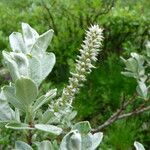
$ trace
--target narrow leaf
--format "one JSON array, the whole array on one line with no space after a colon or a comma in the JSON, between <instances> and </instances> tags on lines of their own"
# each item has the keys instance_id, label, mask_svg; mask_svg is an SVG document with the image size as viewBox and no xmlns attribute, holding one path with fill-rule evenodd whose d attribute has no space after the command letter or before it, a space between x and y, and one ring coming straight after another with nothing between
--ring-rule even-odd
<instances>
[{"instance_id":1,"label":"narrow leaf","mask_svg":"<svg viewBox=\"0 0 150 150\"><path fill-rule=\"evenodd\" d=\"M23 123L13 122L15 123L9 123L4 126L7 128L19 130L26 130L27 128L27 130L31 129L35 129L31 127L27 124Z\"/></svg>"},{"instance_id":2,"label":"narrow leaf","mask_svg":"<svg viewBox=\"0 0 150 150\"><path fill-rule=\"evenodd\" d=\"M56 93L57 89L52 89L54 90L51 90L44 95L37 99L35 103L34 104L33 109L34 107L34 111L38 110L40 107L46 103L51 99L56 96Z\"/></svg>"},{"instance_id":3,"label":"narrow leaf","mask_svg":"<svg viewBox=\"0 0 150 150\"><path fill-rule=\"evenodd\" d=\"M37 124L36 123L35 128L42 131L49 132L50 133L58 136L59 135L62 133L62 129L56 126L50 125L41 124Z\"/></svg>"}]
</instances>

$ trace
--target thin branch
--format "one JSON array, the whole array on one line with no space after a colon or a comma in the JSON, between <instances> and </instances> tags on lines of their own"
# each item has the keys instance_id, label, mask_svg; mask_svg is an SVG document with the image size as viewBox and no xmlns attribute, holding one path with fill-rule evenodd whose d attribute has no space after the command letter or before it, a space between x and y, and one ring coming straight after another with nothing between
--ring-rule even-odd
<instances>
[{"instance_id":1,"label":"thin branch","mask_svg":"<svg viewBox=\"0 0 150 150\"><path fill-rule=\"evenodd\" d=\"M144 107L141 109L139 109L129 113L124 114L119 116L118 119L121 119L126 118L131 116L136 115L143 112L150 110L150 106L146 106L148 107Z\"/></svg>"},{"instance_id":2,"label":"thin branch","mask_svg":"<svg viewBox=\"0 0 150 150\"><path fill-rule=\"evenodd\" d=\"M49 9L44 1L45 0L41 0L42 4L43 8L44 7L48 14L49 16L49 20L50 18L52 25L53 30L54 29L56 36L58 33L58 32L57 28L55 24L54 18Z\"/></svg>"},{"instance_id":3,"label":"thin branch","mask_svg":"<svg viewBox=\"0 0 150 150\"><path fill-rule=\"evenodd\" d=\"M141 104L139 107L134 110L132 110L132 111L128 113L124 113L123 115L123 113L127 107L127 105L128 107L130 103L135 101L135 97L134 95L131 99L125 102L123 100L123 102L120 108L107 120L101 125L97 128L92 130L92 133L95 133L100 131L113 123L118 120L122 119L135 115L139 114L146 111L150 110L150 106L145 106L144 104L146 103Z\"/></svg>"},{"instance_id":4,"label":"thin branch","mask_svg":"<svg viewBox=\"0 0 150 150\"><path fill-rule=\"evenodd\" d=\"M93 22L95 22L99 16L106 14L111 10L115 3L115 0L113 0L109 3L111 4L107 7L107 9L102 10L104 11L99 10L94 17Z\"/></svg>"},{"instance_id":5,"label":"thin branch","mask_svg":"<svg viewBox=\"0 0 150 150\"><path fill-rule=\"evenodd\" d=\"M32 130L28 130L28 134L26 138L27 138L27 142L31 147L32 145L32 137L33 135ZM29 122L29 125L32 129L33 125L32 122Z\"/></svg>"}]
</instances>

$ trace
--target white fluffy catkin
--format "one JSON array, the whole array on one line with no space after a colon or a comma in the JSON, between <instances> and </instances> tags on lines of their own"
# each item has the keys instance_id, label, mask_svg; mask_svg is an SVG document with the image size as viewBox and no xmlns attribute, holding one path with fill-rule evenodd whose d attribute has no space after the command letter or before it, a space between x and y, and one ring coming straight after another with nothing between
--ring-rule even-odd
<instances>
[{"instance_id":1,"label":"white fluffy catkin","mask_svg":"<svg viewBox=\"0 0 150 150\"><path fill-rule=\"evenodd\" d=\"M86 79L86 75L90 73L92 68L95 68L93 63L97 61L97 56L100 50L102 40L103 40L102 32L103 30L97 25L93 25L86 31L86 35L85 40L84 40L82 45L81 46L80 53L77 57L76 61L75 70L74 72L71 72L71 76L69 79L69 84L63 89L62 96L57 100L53 106L54 107L55 105L56 110L59 110L60 105L62 109L62 107L67 107L67 106L71 107L73 99L74 99L75 95L79 90L79 89L82 85L83 81L87 80Z\"/></svg>"}]
</instances>

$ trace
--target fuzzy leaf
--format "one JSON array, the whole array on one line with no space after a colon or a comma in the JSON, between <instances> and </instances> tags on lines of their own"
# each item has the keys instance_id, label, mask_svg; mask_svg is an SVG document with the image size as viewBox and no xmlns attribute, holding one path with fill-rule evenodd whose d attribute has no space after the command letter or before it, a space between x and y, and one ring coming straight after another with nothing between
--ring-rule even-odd
<instances>
[{"instance_id":1,"label":"fuzzy leaf","mask_svg":"<svg viewBox=\"0 0 150 150\"><path fill-rule=\"evenodd\" d=\"M57 119L56 118L53 112L48 109L43 113L41 120L41 122L45 124L48 123L53 123L53 119Z\"/></svg>"},{"instance_id":2,"label":"fuzzy leaf","mask_svg":"<svg viewBox=\"0 0 150 150\"><path fill-rule=\"evenodd\" d=\"M15 113L11 108L8 103L5 96L4 97L3 89L0 93L0 122L5 122L13 120L15 120Z\"/></svg>"},{"instance_id":3,"label":"fuzzy leaf","mask_svg":"<svg viewBox=\"0 0 150 150\"><path fill-rule=\"evenodd\" d=\"M139 66L142 66L144 64L144 60L145 61L143 56L136 53L131 53L131 56L136 59L137 63L138 61Z\"/></svg>"},{"instance_id":4,"label":"fuzzy leaf","mask_svg":"<svg viewBox=\"0 0 150 150\"><path fill-rule=\"evenodd\" d=\"M31 54L36 56L39 57L40 57L41 53L45 52L48 47L49 43L50 43L53 36L53 32L55 31L52 30L48 30L48 31L39 36L35 43L34 44L31 51Z\"/></svg>"},{"instance_id":5,"label":"fuzzy leaf","mask_svg":"<svg viewBox=\"0 0 150 150\"><path fill-rule=\"evenodd\" d=\"M19 101L24 105L28 107L29 106L33 103L37 96L38 92L37 86L36 85L32 80L27 78L21 77L21 78L17 80L15 84L16 90L16 96Z\"/></svg>"},{"instance_id":6,"label":"fuzzy leaf","mask_svg":"<svg viewBox=\"0 0 150 150\"><path fill-rule=\"evenodd\" d=\"M91 131L91 127L89 122L87 121L83 121L78 123L77 123L73 126L72 130L77 130L82 134L87 134Z\"/></svg>"},{"instance_id":7,"label":"fuzzy leaf","mask_svg":"<svg viewBox=\"0 0 150 150\"><path fill-rule=\"evenodd\" d=\"M54 66L55 62L55 55L52 53L43 53L40 58L34 56L33 58L31 55L31 59L29 56L28 60L29 58L29 74L30 78L34 80L38 86L41 84L41 83L48 75L52 70Z\"/></svg>"},{"instance_id":8,"label":"fuzzy leaf","mask_svg":"<svg viewBox=\"0 0 150 150\"><path fill-rule=\"evenodd\" d=\"M134 145L136 149L137 150L145 150L145 149L141 143L135 141L134 144Z\"/></svg>"},{"instance_id":9,"label":"fuzzy leaf","mask_svg":"<svg viewBox=\"0 0 150 150\"><path fill-rule=\"evenodd\" d=\"M50 141L46 140L41 142L36 143L38 150L54 150L54 149Z\"/></svg>"},{"instance_id":10,"label":"fuzzy leaf","mask_svg":"<svg viewBox=\"0 0 150 150\"><path fill-rule=\"evenodd\" d=\"M103 137L103 133L99 132L92 135L91 133L92 145L91 150L95 150L99 145L101 142Z\"/></svg>"},{"instance_id":11,"label":"fuzzy leaf","mask_svg":"<svg viewBox=\"0 0 150 150\"><path fill-rule=\"evenodd\" d=\"M56 60L55 55L52 53L45 53L47 54L43 55L43 57L41 61L42 76L41 80L44 80L52 70L55 64Z\"/></svg>"},{"instance_id":12,"label":"fuzzy leaf","mask_svg":"<svg viewBox=\"0 0 150 150\"><path fill-rule=\"evenodd\" d=\"M15 150L33 150L31 146L24 142L20 141L16 141L15 144Z\"/></svg>"},{"instance_id":13,"label":"fuzzy leaf","mask_svg":"<svg viewBox=\"0 0 150 150\"><path fill-rule=\"evenodd\" d=\"M128 77L135 77L135 74L131 72L122 72L120 73Z\"/></svg>"},{"instance_id":14,"label":"fuzzy leaf","mask_svg":"<svg viewBox=\"0 0 150 150\"><path fill-rule=\"evenodd\" d=\"M13 51L15 52L19 52L26 53L26 49L23 39L22 34L17 32L13 32L9 37L10 45Z\"/></svg>"},{"instance_id":15,"label":"fuzzy leaf","mask_svg":"<svg viewBox=\"0 0 150 150\"><path fill-rule=\"evenodd\" d=\"M46 103L51 99L56 96L56 91L58 90L54 89L52 90L51 90L44 95L37 99L35 103L34 104L33 109L34 107L34 111L38 110L40 107Z\"/></svg>"},{"instance_id":16,"label":"fuzzy leaf","mask_svg":"<svg viewBox=\"0 0 150 150\"><path fill-rule=\"evenodd\" d=\"M150 42L149 40L146 44L146 48L147 56L150 57Z\"/></svg>"},{"instance_id":17,"label":"fuzzy leaf","mask_svg":"<svg viewBox=\"0 0 150 150\"><path fill-rule=\"evenodd\" d=\"M24 123L12 122L13 123L9 123L4 126L7 128L19 130L26 130L27 128L27 130L31 129L35 129L28 126L30 125Z\"/></svg>"},{"instance_id":18,"label":"fuzzy leaf","mask_svg":"<svg viewBox=\"0 0 150 150\"><path fill-rule=\"evenodd\" d=\"M3 91L6 98L9 103L11 103L14 107L19 109L23 111L25 111L26 108L24 104L23 106L21 103L17 98L15 94L15 87L9 86L4 86Z\"/></svg>"},{"instance_id":19,"label":"fuzzy leaf","mask_svg":"<svg viewBox=\"0 0 150 150\"><path fill-rule=\"evenodd\" d=\"M36 30L32 28L29 24L25 23L22 23L22 28L24 40L29 54L30 52L32 47L36 41L38 39L39 35L36 31Z\"/></svg>"},{"instance_id":20,"label":"fuzzy leaf","mask_svg":"<svg viewBox=\"0 0 150 150\"><path fill-rule=\"evenodd\" d=\"M15 61L13 60L12 59L9 53L8 53L4 51L2 53L6 64L8 69L10 73L12 78L14 81L20 77L20 73L19 72L18 67Z\"/></svg>"},{"instance_id":21,"label":"fuzzy leaf","mask_svg":"<svg viewBox=\"0 0 150 150\"><path fill-rule=\"evenodd\" d=\"M103 137L103 133L99 132L99 133L92 134L90 133L86 135L82 135L82 150L94 150L98 147L101 142Z\"/></svg>"},{"instance_id":22,"label":"fuzzy leaf","mask_svg":"<svg viewBox=\"0 0 150 150\"><path fill-rule=\"evenodd\" d=\"M49 132L50 133L58 136L59 135L62 133L62 129L56 126L43 124L37 124L36 123L35 128L42 131Z\"/></svg>"},{"instance_id":23,"label":"fuzzy leaf","mask_svg":"<svg viewBox=\"0 0 150 150\"><path fill-rule=\"evenodd\" d=\"M146 100L148 95L148 90L144 82L138 82L137 91L140 96Z\"/></svg>"},{"instance_id":24,"label":"fuzzy leaf","mask_svg":"<svg viewBox=\"0 0 150 150\"><path fill-rule=\"evenodd\" d=\"M82 142L81 136L78 130L74 130L70 131L67 135L66 134L62 141L60 145L60 150L81 150L81 140Z\"/></svg>"},{"instance_id":25,"label":"fuzzy leaf","mask_svg":"<svg viewBox=\"0 0 150 150\"><path fill-rule=\"evenodd\" d=\"M39 58L34 57L30 57L28 58L29 62L29 69L28 67L29 73L29 77L39 86L41 82L42 74L41 65L40 60L37 59Z\"/></svg>"},{"instance_id":26,"label":"fuzzy leaf","mask_svg":"<svg viewBox=\"0 0 150 150\"><path fill-rule=\"evenodd\" d=\"M130 58L125 62L126 68L127 70L135 73L136 72L137 72L138 65L136 60L134 58Z\"/></svg>"},{"instance_id":27,"label":"fuzzy leaf","mask_svg":"<svg viewBox=\"0 0 150 150\"><path fill-rule=\"evenodd\" d=\"M6 63L9 71L10 71L11 76L14 81L18 79L19 78L23 75L24 76L28 76L28 69L27 69L29 65L28 60L25 54L21 53L17 53L11 52L10 53L3 51L3 56Z\"/></svg>"}]
</instances>

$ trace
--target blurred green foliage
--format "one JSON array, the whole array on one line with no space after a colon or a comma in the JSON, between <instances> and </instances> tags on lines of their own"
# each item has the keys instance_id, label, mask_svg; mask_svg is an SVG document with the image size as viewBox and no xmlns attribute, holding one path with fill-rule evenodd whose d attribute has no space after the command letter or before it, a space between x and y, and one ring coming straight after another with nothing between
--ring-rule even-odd
<instances>
[{"instance_id":1,"label":"blurred green foliage","mask_svg":"<svg viewBox=\"0 0 150 150\"><path fill-rule=\"evenodd\" d=\"M86 120L90 120L94 127L95 126L103 122L114 112L115 112L120 104L120 100L122 95L130 96L134 93L136 85L134 80L126 78L119 73L124 69L119 57L122 54L124 57L128 56L131 51L135 51L142 52L145 48L145 44L149 38L150 20L150 11L149 13L150 4L148 0L79 0L18 0L0 0L0 52L4 49L10 50L8 39L8 36L14 31L21 31L20 26L21 22L27 22L38 31L41 33L51 28L55 30L55 35L51 45L49 47L49 51L53 51L56 55L57 61L54 69L40 89L42 93L51 87L56 87L61 91L63 87L68 82L69 72L74 66L74 61L82 40L84 37L85 31L90 24L99 24L104 30L104 35L103 50L99 56L99 59L96 65L97 67L88 78L88 79L74 103L75 109L78 109L78 119ZM127 123L119 122L113 126L109 127L107 132L105 133L109 138L105 140L103 149L114 149L119 150L130 149L132 146L133 140L139 139L149 145L150 145L150 141L146 140L149 136L144 132L140 132L140 136L137 130L141 129L142 123L138 120ZM7 130L6 132L0 132L5 138L0 141L5 147L11 141L10 137L11 131ZM3 85L6 81L4 83L4 77L0 76L0 84ZM123 142L118 145L117 140L119 140ZM0 54L0 59L2 59L1 52ZM147 117L143 115L146 121ZM106 146L107 142L110 147ZM2 63L0 63L0 67L2 67ZM122 129L126 127L126 131Z\"/></svg>"}]
</instances>

